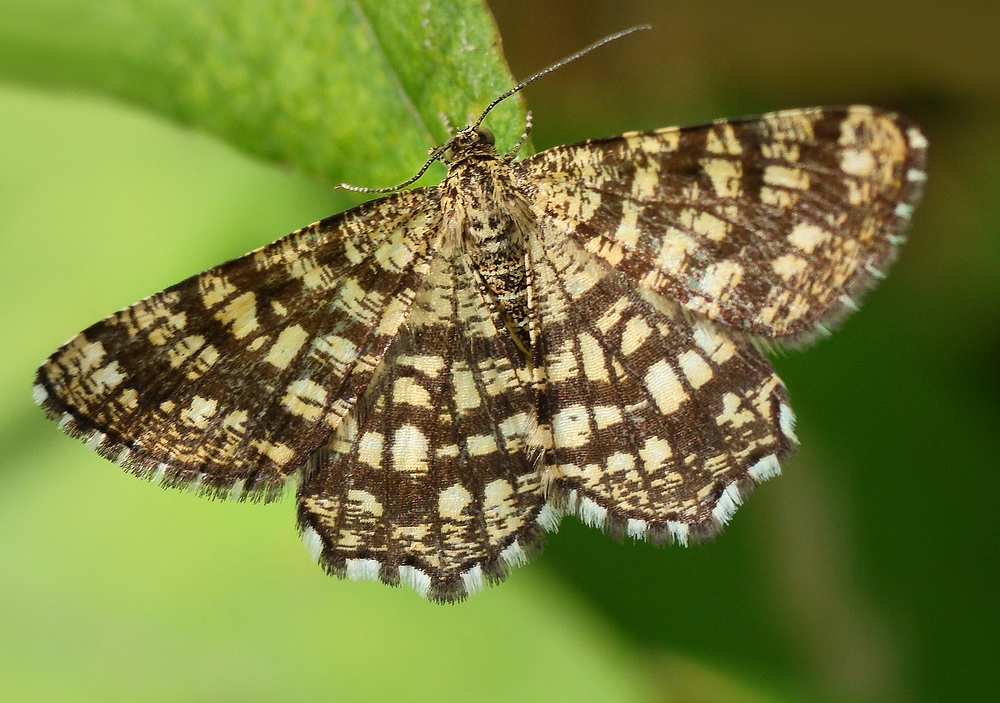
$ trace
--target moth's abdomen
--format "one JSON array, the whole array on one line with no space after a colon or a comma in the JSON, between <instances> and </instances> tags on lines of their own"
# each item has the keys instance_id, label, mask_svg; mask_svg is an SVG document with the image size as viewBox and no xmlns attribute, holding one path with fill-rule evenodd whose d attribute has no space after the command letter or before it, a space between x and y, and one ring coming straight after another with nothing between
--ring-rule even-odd
<instances>
[{"instance_id":1,"label":"moth's abdomen","mask_svg":"<svg viewBox=\"0 0 1000 703\"><path fill-rule=\"evenodd\" d=\"M528 326L529 315L525 241L528 230L535 225L526 201L512 186L507 163L499 159L482 159L461 163L450 172L444 187L446 193L453 193L462 246L470 262L499 308L509 331L523 350L527 351L529 345Z\"/></svg>"}]
</instances>

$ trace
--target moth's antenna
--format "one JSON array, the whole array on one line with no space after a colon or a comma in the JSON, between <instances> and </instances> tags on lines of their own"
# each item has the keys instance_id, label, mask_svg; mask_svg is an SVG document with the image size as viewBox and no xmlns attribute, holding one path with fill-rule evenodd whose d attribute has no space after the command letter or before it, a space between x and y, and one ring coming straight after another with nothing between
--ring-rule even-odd
<instances>
[{"instance_id":1,"label":"moth's antenna","mask_svg":"<svg viewBox=\"0 0 1000 703\"><path fill-rule=\"evenodd\" d=\"M428 158L424 164L415 175L403 182L392 187L382 188L371 188L356 186L346 183L342 183L334 187L356 192L367 193L390 193L402 189L418 180L428 169L432 163L438 159L449 147L451 141L432 150Z\"/></svg>"},{"instance_id":2,"label":"moth's antenna","mask_svg":"<svg viewBox=\"0 0 1000 703\"><path fill-rule=\"evenodd\" d=\"M493 100L484 110L472 127L478 127L493 108L507 98L515 94L536 80L544 76L606 44L640 30L652 29L652 25L645 24L632 27L607 36L596 42L545 68L526 79L508 91Z\"/></svg>"},{"instance_id":3,"label":"moth's antenna","mask_svg":"<svg viewBox=\"0 0 1000 703\"><path fill-rule=\"evenodd\" d=\"M582 49L536 73L493 100L480 115L474 124L461 131L473 130L481 124L489 112L497 105L504 100L520 91L531 83L540 78L608 43L640 30L652 29L652 25L644 24L614 33ZM431 151L428 159L417 173L409 179L392 187L384 188L368 188L342 183L335 187L356 192L369 193L390 193L401 189L417 181L438 158L450 147L452 139Z\"/></svg>"}]
</instances>

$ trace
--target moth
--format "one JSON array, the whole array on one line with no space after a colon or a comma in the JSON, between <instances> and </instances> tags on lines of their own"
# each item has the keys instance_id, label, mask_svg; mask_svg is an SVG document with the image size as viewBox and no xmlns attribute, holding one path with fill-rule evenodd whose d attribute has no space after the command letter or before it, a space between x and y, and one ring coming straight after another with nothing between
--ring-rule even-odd
<instances>
[{"instance_id":1,"label":"moth","mask_svg":"<svg viewBox=\"0 0 1000 703\"><path fill-rule=\"evenodd\" d=\"M567 513L616 536L686 544L714 536L754 485L774 475L796 444L787 392L760 348L800 345L826 333L852 310L894 260L922 189L927 141L916 126L894 113L862 106L792 110L686 128L673 127L556 147L521 160L497 150L484 120L491 108L562 61L501 96L430 156L447 162L448 174L439 186L393 191L172 286L93 324L57 350L38 370L33 396L60 428L139 477L218 498L273 501L297 477L298 525L311 556L336 576L408 584L435 602L458 601L528 560Z\"/></svg>"}]
</instances>

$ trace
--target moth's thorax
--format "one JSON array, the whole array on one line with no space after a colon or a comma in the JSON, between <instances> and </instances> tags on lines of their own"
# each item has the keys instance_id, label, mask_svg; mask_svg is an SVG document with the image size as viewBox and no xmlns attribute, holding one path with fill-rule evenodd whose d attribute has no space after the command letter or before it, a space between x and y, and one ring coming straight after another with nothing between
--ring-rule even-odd
<instances>
[{"instance_id":1,"label":"moth's thorax","mask_svg":"<svg viewBox=\"0 0 1000 703\"><path fill-rule=\"evenodd\" d=\"M528 346L528 307L526 261L526 234L535 224L525 196L513 182L509 160L497 156L491 146L488 153L483 150L486 145L479 144L473 154L461 154L450 166L448 174L441 186L442 208L445 215L445 227L458 238L457 242L503 312L508 329L525 351Z\"/></svg>"}]
</instances>

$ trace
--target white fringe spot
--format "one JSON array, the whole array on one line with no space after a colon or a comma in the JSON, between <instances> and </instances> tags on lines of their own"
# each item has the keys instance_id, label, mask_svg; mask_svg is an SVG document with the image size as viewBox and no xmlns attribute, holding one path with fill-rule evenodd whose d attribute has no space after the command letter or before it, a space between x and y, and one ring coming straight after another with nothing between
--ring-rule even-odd
<instances>
[{"instance_id":1,"label":"white fringe spot","mask_svg":"<svg viewBox=\"0 0 1000 703\"><path fill-rule=\"evenodd\" d=\"M562 516L558 511L553 508L550 504L546 503L541 509L535 521L547 532L554 532L558 531L559 526Z\"/></svg>"},{"instance_id":2,"label":"white fringe spot","mask_svg":"<svg viewBox=\"0 0 1000 703\"><path fill-rule=\"evenodd\" d=\"M193 492L199 489L203 482L206 475L204 472L199 472L194 479L187 485L186 490Z\"/></svg>"},{"instance_id":3,"label":"white fringe spot","mask_svg":"<svg viewBox=\"0 0 1000 703\"><path fill-rule=\"evenodd\" d=\"M914 208L912 204L906 203L899 203L894 210L896 215L905 219L910 219L912 215Z\"/></svg>"},{"instance_id":4,"label":"white fringe spot","mask_svg":"<svg viewBox=\"0 0 1000 703\"><path fill-rule=\"evenodd\" d=\"M164 477L169 467L166 463L160 463L157 468L156 472L150 480L154 483L159 483Z\"/></svg>"},{"instance_id":5,"label":"white fringe spot","mask_svg":"<svg viewBox=\"0 0 1000 703\"><path fill-rule=\"evenodd\" d=\"M466 595L470 596L475 594L482 590L484 586L484 579L481 566L477 564L461 576L465 589Z\"/></svg>"},{"instance_id":6,"label":"white fringe spot","mask_svg":"<svg viewBox=\"0 0 1000 703\"><path fill-rule=\"evenodd\" d=\"M566 510L568 513L575 514L577 511L579 497L577 491L574 489L569 492L567 496L566 505Z\"/></svg>"},{"instance_id":7,"label":"white fringe spot","mask_svg":"<svg viewBox=\"0 0 1000 703\"><path fill-rule=\"evenodd\" d=\"M95 430L88 438L86 441L86 445L89 449L94 450L98 449L98 448L104 440L106 436L105 434L99 431Z\"/></svg>"},{"instance_id":8,"label":"white fringe spot","mask_svg":"<svg viewBox=\"0 0 1000 703\"><path fill-rule=\"evenodd\" d=\"M311 527L306 527L303 531L301 538L303 545L309 554L311 559L315 562L319 562L323 549L322 541L318 533Z\"/></svg>"},{"instance_id":9,"label":"white fringe spot","mask_svg":"<svg viewBox=\"0 0 1000 703\"><path fill-rule=\"evenodd\" d=\"M69 413L63 413L59 420L57 424L60 430L64 429L73 419L72 415Z\"/></svg>"},{"instance_id":10,"label":"white fringe spot","mask_svg":"<svg viewBox=\"0 0 1000 703\"><path fill-rule=\"evenodd\" d=\"M401 581L413 589L422 597L426 597L431 584L430 576L413 566L405 565L398 568Z\"/></svg>"},{"instance_id":11,"label":"white fringe spot","mask_svg":"<svg viewBox=\"0 0 1000 703\"><path fill-rule=\"evenodd\" d=\"M838 298L841 304L853 311L857 311L859 307L855 301L851 297L847 295L842 295Z\"/></svg>"},{"instance_id":12,"label":"white fringe spot","mask_svg":"<svg viewBox=\"0 0 1000 703\"><path fill-rule=\"evenodd\" d=\"M245 491L245 487L246 483L245 479L238 479L233 485L228 495L228 499L235 501L238 501L243 495Z\"/></svg>"},{"instance_id":13,"label":"white fringe spot","mask_svg":"<svg viewBox=\"0 0 1000 703\"><path fill-rule=\"evenodd\" d=\"M739 491L735 483L730 483L725 490L720 498L718 503L712 512L713 516L720 524L725 525L733 517L742 501Z\"/></svg>"},{"instance_id":14,"label":"white fringe spot","mask_svg":"<svg viewBox=\"0 0 1000 703\"><path fill-rule=\"evenodd\" d=\"M40 384L35 384L33 387L33 398L34 402L38 405L42 405L46 401L48 397L48 393L44 387Z\"/></svg>"},{"instance_id":15,"label":"white fringe spot","mask_svg":"<svg viewBox=\"0 0 1000 703\"><path fill-rule=\"evenodd\" d=\"M379 570L379 562L373 559L346 559L346 575L348 579L353 581L370 580L378 580Z\"/></svg>"},{"instance_id":16,"label":"white fringe spot","mask_svg":"<svg viewBox=\"0 0 1000 703\"><path fill-rule=\"evenodd\" d=\"M637 539L645 539L648 529L648 524L645 520L629 518L627 521L626 532L628 536Z\"/></svg>"},{"instance_id":17,"label":"white fringe spot","mask_svg":"<svg viewBox=\"0 0 1000 703\"><path fill-rule=\"evenodd\" d=\"M520 544L516 540L501 552L500 556L504 559L506 563L513 567L517 567L525 565L528 561L527 556Z\"/></svg>"},{"instance_id":18,"label":"white fringe spot","mask_svg":"<svg viewBox=\"0 0 1000 703\"><path fill-rule=\"evenodd\" d=\"M866 271L875 278L880 279L884 279L886 276L886 274L880 270L869 264L866 264L865 267Z\"/></svg>"},{"instance_id":19,"label":"white fringe spot","mask_svg":"<svg viewBox=\"0 0 1000 703\"><path fill-rule=\"evenodd\" d=\"M786 404L781 404L779 415L779 426L784 435L793 442L798 443L799 441L794 431L795 419L794 411Z\"/></svg>"},{"instance_id":20,"label":"white fringe spot","mask_svg":"<svg viewBox=\"0 0 1000 703\"><path fill-rule=\"evenodd\" d=\"M907 180L914 182L919 182L926 181L927 177L925 172L919 169L909 169L906 176Z\"/></svg>"},{"instance_id":21,"label":"white fringe spot","mask_svg":"<svg viewBox=\"0 0 1000 703\"><path fill-rule=\"evenodd\" d=\"M674 522L672 521L667 523L668 530L675 542L683 546L687 546L689 542L689 527L686 523Z\"/></svg>"},{"instance_id":22,"label":"white fringe spot","mask_svg":"<svg viewBox=\"0 0 1000 703\"><path fill-rule=\"evenodd\" d=\"M911 147L918 150L926 148L928 145L928 141L920 131L915 127L912 127L907 130L907 136Z\"/></svg>"},{"instance_id":23,"label":"white fringe spot","mask_svg":"<svg viewBox=\"0 0 1000 703\"><path fill-rule=\"evenodd\" d=\"M599 505L589 498L583 497L579 502L577 512L581 520L589 526L599 528L604 526L607 515L607 509Z\"/></svg>"},{"instance_id":24,"label":"white fringe spot","mask_svg":"<svg viewBox=\"0 0 1000 703\"><path fill-rule=\"evenodd\" d=\"M118 466L124 466L131 454L132 450L124 446L119 452L116 457L114 461Z\"/></svg>"},{"instance_id":25,"label":"white fringe spot","mask_svg":"<svg viewBox=\"0 0 1000 703\"><path fill-rule=\"evenodd\" d=\"M756 482L762 482L781 474L780 465L775 455L768 455L759 461L749 469L748 473Z\"/></svg>"}]
</instances>

